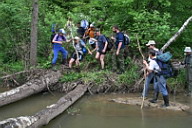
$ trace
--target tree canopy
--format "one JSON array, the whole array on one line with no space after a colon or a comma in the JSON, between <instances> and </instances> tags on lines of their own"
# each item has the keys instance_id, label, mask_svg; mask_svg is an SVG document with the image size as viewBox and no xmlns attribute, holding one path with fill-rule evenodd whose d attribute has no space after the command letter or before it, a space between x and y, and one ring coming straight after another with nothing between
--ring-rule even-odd
<instances>
[{"instance_id":1,"label":"tree canopy","mask_svg":"<svg viewBox=\"0 0 192 128\"><path fill-rule=\"evenodd\" d=\"M107 0L39 0L39 11L38 34L38 58L48 58L48 51L50 51L50 46L51 24L57 24L57 28L62 28L67 21L68 17L71 17L74 23L78 23L81 19L86 19L90 22L94 22L97 27L101 28L106 35L112 35L111 27L114 25L120 26L121 30L126 32L130 35L132 42L130 47L133 51L136 50L136 41L135 34L138 34L142 46L147 43L147 41L152 39L158 42L158 47L162 46L168 41L171 36L175 34L182 25L187 18L191 16L192 12L192 0L155 0ZM32 8L32 4L31 0L1 0L0 9L0 53L0 64L5 64L24 60L28 62L28 49L30 42L31 20ZM176 57L180 57L183 55L182 53L185 46L191 46L192 42L191 38L192 29L192 25L191 23L177 40L168 50L172 51Z\"/></svg>"}]
</instances>

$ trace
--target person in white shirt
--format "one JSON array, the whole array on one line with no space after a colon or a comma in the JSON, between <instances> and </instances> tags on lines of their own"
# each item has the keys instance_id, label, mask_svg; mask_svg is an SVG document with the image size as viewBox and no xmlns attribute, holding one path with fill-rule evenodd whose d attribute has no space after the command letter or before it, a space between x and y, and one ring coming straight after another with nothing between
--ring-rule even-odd
<instances>
[{"instance_id":1,"label":"person in white shirt","mask_svg":"<svg viewBox=\"0 0 192 128\"><path fill-rule=\"evenodd\" d=\"M168 93L166 86L166 80L163 75L160 74L161 69L160 68L157 62L156 61L156 54L154 50L150 50L149 52L149 56L151 60L150 60L149 64L144 60L143 59L143 63L146 67L146 70L150 73L154 73L154 80L157 84L159 89L163 96L164 102L163 108L164 107L165 107L169 106L169 102Z\"/></svg>"},{"instance_id":2,"label":"person in white shirt","mask_svg":"<svg viewBox=\"0 0 192 128\"><path fill-rule=\"evenodd\" d=\"M142 96L144 96L146 98L148 94L149 86L151 82L154 84L154 100L149 101L151 102L155 102L154 103L157 101L159 93L159 89L158 88L157 83L155 83L154 78L154 74L153 72L149 73L148 71L145 82L145 92L143 89ZM161 54L161 53L158 48L155 47L156 44L154 40L149 40L149 42L145 45L147 46L149 50L154 50L155 52L155 54L156 56ZM148 61L150 62L151 61L150 57L148 57Z\"/></svg>"}]
</instances>

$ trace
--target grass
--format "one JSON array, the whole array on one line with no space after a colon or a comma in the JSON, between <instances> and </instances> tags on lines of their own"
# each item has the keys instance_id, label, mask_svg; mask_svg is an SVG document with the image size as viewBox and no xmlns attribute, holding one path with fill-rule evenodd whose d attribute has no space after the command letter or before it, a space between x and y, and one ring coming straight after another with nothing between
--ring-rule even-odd
<instances>
[{"instance_id":1,"label":"grass","mask_svg":"<svg viewBox=\"0 0 192 128\"><path fill-rule=\"evenodd\" d=\"M177 89L182 90L185 88L186 80L185 73L185 69L180 69L182 70L179 70L178 76L177 76L173 78L169 78L167 81L167 83L171 90L174 90L176 89L179 90Z\"/></svg>"},{"instance_id":2,"label":"grass","mask_svg":"<svg viewBox=\"0 0 192 128\"><path fill-rule=\"evenodd\" d=\"M96 72L91 71L89 72L83 72L77 73L79 72L73 72L64 74L62 78L61 77L60 82L70 82L74 81L81 80L86 83L93 82L97 85L98 85L104 82L107 74L108 75L112 72L106 71L94 71Z\"/></svg>"},{"instance_id":3,"label":"grass","mask_svg":"<svg viewBox=\"0 0 192 128\"><path fill-rule=\"evenodd\" d=\"M123 84L124 85L132 86L139 78L138 70L138 66L137 65L133 65L133 66L125 71L126 72L118 76L118 78L117 82L121 85Z\"/></svg>"}]
</instances>

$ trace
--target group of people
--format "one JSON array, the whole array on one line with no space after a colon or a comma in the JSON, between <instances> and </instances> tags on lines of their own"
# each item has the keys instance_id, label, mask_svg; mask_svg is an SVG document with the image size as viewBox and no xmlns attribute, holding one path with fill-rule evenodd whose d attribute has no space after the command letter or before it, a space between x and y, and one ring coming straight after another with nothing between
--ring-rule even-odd
<instances>
[{"instance_id":1,"label":"group of people","mask_svg":"<svg viewBox=\"0 0 192 128\"><path fill-rule=\"evenodd\" d=\"M77 24L78 29L77 30L77 35L79 36L75 36L73 39L67 40L66 38L64 29L60 29L59 31L54 37L52 41L53 45L53 50L54 56L52 60L52 66L55 67L58 56L58 52L62 52L63 58L62 64L67 65L68 65L71 69L74 62L78 65L80 61L82 61L84 57L84 56L87 52L92 55L96 50L95 58L99 60L101 65L101 69L105 69L105 64L104 59L107 52L108 45L109 43L105 35L102 34L100 30L95 28L93 23L88 27L90 28L83 27L84 24L85 27L87 23L88 22L84 21L83 26L82 23ZM151 82L154 84L154 97L152 100L148 100L152 103L156 103L158 98L159 92L162 93L164 101L164 105L162 106L166 107L169 106L169 100L166 79L163 75L159 73L161 70L156 60L157 56L158 56L163 53L159 50L159 49L155 47L155 41L151 40L145 45L149 48L149 57L147 61L143 59L143 65L144 63L147 73L146 78L144 86L145 86L145 89L143 90L142 97L147 97L148 93L149 86ZM111 37L111 39L114 43L114 47L112 49L113 71L119 74L123 73L125 71L124 54L125 47L124 40L125 40L124 35L117 26L113 26L112 31L116 34L115 37ZM184 62L187 68L187 74L188 72L187 79L189 84L190 91L192 91L192 75L191 77L192 71L192 52L190 47L186 47L185 51L186 53L186 58ZM67 59L68 61L68 51L61 45L65 42L73 42L74 51L68 63ZM91 48L91 49L86 45L87 41Z\"/></svg>"},{"instance_id":2,"label":"group of people","mask_svg":"<svg viewBox=\"0 0 192 128\"><path fill-rule=\"evenodd\" d=\"M144 64L147 71L147 73L144 86L145 86L143 91L142 93L142 97L147 98L149 87L150 83L153 83L154 91L154 98L148 101L152 103L157 103L159 92L162 94L164 102L163 106L165 107L169 106L169 102L168 89L166 81L166 77L162 74L160 72L164 69L161 69L157 61L157 57L163 54L159 49L155 47L155 41L151 40L145 45L149 48L149 54L148 62L145 60L143 60L143 64ZM188 92L190 95L192 92L192 51L190 47L186 47L184 51L186 56L185 57L184 62L181 63L184 64L186 68L186 77Z\"/></svg>"},{"instance_id":3,"label":"group of people","mask_svg":"<svg viewBox=\"0 0 192 128\"><path fill-rule=\"evenodd\" d=\"M108 51L108 45L109 43L106 36L102 34L100 29L96 29L92 23L89 28L85 29L79 24L77 24L78 28L77 29L77 36L69 40L67 40L66 35L66 31L65 33L64 29L60 29L57 34L55 34L52 40L52 44L53 52L54 56L52 60L52 66L54 70L54 68L56 64L58 56L58 53L61 52L63 56L62 60L62 64L67 65L71 69L74 62L78 65L79 65L80 61L82 61L85 56L86 52L92 55L96 51L95 58L100 61L101 69L105 69L105 61L104 63L105 56ZM124 36L117 26L113 26L112 29L113 32L116 33L116 37L111 37L111 41L112 39L114 43L115 42L114 48L110 51L114 51L114 55L112 55L114 61L114 65L113 67L115 72L119 73L119 74L124 72L124 50L125 46L123 42L124 42ZM68 63L67 59L68 61L68 51L61 45L65 42L73 42L74 51L71 56L71 57ZM89 47L88 45L87 47L87 43L91 46Z\"/></svg>"}]
</instances>

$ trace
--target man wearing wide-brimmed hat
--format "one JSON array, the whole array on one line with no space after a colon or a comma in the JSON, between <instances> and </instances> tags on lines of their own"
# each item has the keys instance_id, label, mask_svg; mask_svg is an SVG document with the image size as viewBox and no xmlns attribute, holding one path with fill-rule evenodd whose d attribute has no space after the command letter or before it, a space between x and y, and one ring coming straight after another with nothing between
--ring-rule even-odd
<instances>
[{"instance_id":1,"label":"man wearing wide-brimmed hat","mask_svg":"<svg viewBox=\"0 0 192 128\"><path fill-rule=\"evenodd\" d=\"M187 87L189 91L189 93L192 93L192 51L191 47L185 47L185 50L184 51L186 55L185 56L184 62L186 70L186 75Z\"/></svg>"}]
</instances>

